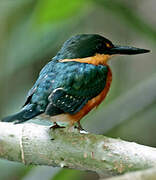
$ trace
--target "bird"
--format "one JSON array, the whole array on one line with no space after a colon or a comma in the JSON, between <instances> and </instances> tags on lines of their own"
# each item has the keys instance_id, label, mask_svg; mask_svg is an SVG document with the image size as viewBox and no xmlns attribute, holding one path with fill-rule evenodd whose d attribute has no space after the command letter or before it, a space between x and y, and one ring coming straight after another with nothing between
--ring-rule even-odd
<instances>
[{"instance_id":1,"label":"bird","mask_svg":"<svg viewBox=\"0 0 156 180\"><path fill-rule=\"evenodd\" d=\"M57 121L63 121L67 122L71 126L77 124L79 129L83 129L79 121L86 115L94 108L98 106L105 98L109 91L112 80L112 72L110 67L108 64L108 60L112 58L115 55L134 55L139 54L146 53L150 52L150 50L127 46L123 46L115 45L109 40L101 35L95 34L78 34L68 39L62 46L58 52L42 69L39 74L38 78L31 89L29 91L27 95L26 100L20 111L15 114L2 119L3 122L14 122L15 124L22 123L31 119L38 116L50 118L49 119L54 122L54 127L59 127Z\"/></svg>"}]
</instances>

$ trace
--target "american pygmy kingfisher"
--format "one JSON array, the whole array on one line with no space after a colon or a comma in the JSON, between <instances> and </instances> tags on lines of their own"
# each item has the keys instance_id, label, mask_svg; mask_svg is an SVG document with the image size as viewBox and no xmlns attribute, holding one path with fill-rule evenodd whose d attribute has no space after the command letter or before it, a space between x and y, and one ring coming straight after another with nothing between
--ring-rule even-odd
<instances>
[{"instance_id":1,"label":"american pygmy kingfisher","mask_svg":"<svg viewBox=\"0 0 156 180\"><path fill-rule=\"evenodd\" d=\"M77 35L72 37L65 42L62 47L56 55L49 63L45 65L41 71L38 78L33 87L29 90L26 101L21 111L11 116L4 118L3 121L10 122L15 121L15 123L21 123L28 120L33 118L39 115L46 115L56 123L56 121L67 121L71 126L76 122L80 125L80 120L90 111L95 107L96 107L103 101L107 94L111 85L112 77L111 69L107 63L110 58L114 55L133 55L138 54L145 53L149 52L149 50L132 47L124 46L119 46L115 45L109 40L99 35L95 34L83 34L81 35Z\"/></svg>"}]
</instances>

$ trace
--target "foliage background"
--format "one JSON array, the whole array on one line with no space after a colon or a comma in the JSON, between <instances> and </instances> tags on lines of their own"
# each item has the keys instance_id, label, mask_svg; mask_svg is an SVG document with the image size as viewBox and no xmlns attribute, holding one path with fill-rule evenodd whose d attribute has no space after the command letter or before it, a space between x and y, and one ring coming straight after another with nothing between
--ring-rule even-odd
<instances>
[{"instance_id":1,"label":"foliage background","mask_svg":"<svg viewBox=\"0 0 156 180\"><path fill-rule=\"evenodd\" d=\"M156 0L137 0L133 1L125 0L47 0L12 0L0 0L0 96L0 118L15 112L22 106L27 92L35 81L41 68L56 54L62 43L72 35L83 33L98 33L108 38L117 44L130 45L150 49L152 53L136 56L128 56L116 57L109 63L113 72L113 83L108 96L104 103L96 110L90 113L82 122L83 126L89 131L104 134L113 137L119 137L125 140L133 141L150 146L156 147L156 59L156 23L155 14ZM15 179L29 180L38 179L52 179L56 180L77 179L98 179L97 175L93 173L49 167L41 167L31 166L27 167L22 164L0 160L0 180Z\"/></svg>"}]
</instances>

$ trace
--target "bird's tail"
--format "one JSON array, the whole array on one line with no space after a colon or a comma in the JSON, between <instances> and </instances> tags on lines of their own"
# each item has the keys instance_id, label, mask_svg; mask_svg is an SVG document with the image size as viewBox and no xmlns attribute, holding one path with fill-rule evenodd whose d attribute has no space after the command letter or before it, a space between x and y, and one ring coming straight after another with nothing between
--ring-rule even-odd
<instances>
[{"instance_id":1,"label":"bird's tail","mask_svg":"<svg viewBox=\"0 0 156 180\"><path fill-rule=\"evenodd\" d=\"M11 122L15 121L15 124L21 123L33 118L38 115L44 112L42 111L41 111L39 107L35 104L29 104L27 105L19 112L13 115L7 117L1 120L4 122Z\"/></svg>"}]
</instances>

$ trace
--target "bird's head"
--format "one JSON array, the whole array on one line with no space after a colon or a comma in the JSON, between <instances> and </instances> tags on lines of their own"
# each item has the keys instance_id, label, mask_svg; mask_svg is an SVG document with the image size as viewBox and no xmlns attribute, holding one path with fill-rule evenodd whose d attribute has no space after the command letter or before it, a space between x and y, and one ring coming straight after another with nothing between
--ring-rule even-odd
<instances>
[{"instance_id":1,"label":"bird's head","mask_svg":"<svg viewBox=\"0 0 156 180\"><path fill-rule=\"evenodd\" d=\"M138 54L145 53L149 52L149 50L132 47L126 46L121 46L115 45L109 40L99 35L95 34L80 34L82 35L77 35L72 37L65 42L60 50L56 55L57 59L77 59L84 58L93 57L98 54L99 55L105 56L109 59L112 55L133 55Z\"/></svg>"}]
</instances>

